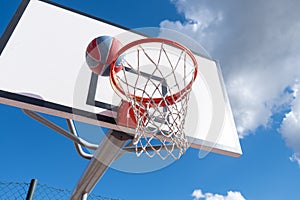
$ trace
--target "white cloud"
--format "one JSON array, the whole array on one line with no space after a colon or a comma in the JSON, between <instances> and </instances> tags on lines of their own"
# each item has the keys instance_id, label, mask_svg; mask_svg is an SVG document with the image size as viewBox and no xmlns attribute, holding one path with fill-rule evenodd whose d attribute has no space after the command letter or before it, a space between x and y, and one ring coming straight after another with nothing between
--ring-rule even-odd
<instances>
[{"instance_id":1,"label":"white cloud","mask_svg":"<svg viewBox=\"0 0 300 200\"><path fill-rule=\"evenodd\" d=\"M300 168L300 154L298 154L294 153L290 158L290 161L295 162L297 162Z\"/></svg>"},{"instance_id":2,"label":"white cloud","mask_svg":"<svg viewBox=\"0 0 300 200\"><path fill-rule=\"evenodd\" d=\"M211 26L216 25L221 22L223 17L221 12L217 13L212 12L208 9L200 7L194 6L181 8L181 6L185 5L185 1L178 1L177 3L175 2L176 3L178 7L177 8L178 11L183 13L185 16L186 21L185 22L165 20L160 23L160 27L172 29L176 30L189 36L193 38L198 41L204 41L207 39L205 38L210 38L214 36L215 32L211 32L207 31ZM208 45L213 43L210 43L208 39L207 41ZM190 10L191 11L186 11L186 9ZM193 10L193 8L195 9L197 10ZM207 46L211 46L213 45L209 45Z\"/></svg>"},{"instance_id":3,"label":"white cloud","mask_svg":"<svg viewBox=\"0 0 300 200\"><path fill-rule=\"evenodd\" d=\"M240 136L243 137L254 132L260 126L267 126L274 111L273 107L278 107L280 102L283 105L290 103L290 95L284 92L287 87L291 87L300 76L300 58L299 54L300 50L300 23L299 19L300 15L295 5L299 5L299 2L294 0L282 1L262 1L256 0L244 2L229 0L225 2L220 0L211 1L201 0L175 0L171 1L176 5L177 10L185 16L186 21L182 22L165 20L159 25L164 28L171 28L182 32L192 37L206 47L210 53L214 58L219 60L223 70L225 81Z\"/></svg>"},{"instance_id":4,"label":"white cloud","mask_svg":"<svg viewBox=\"0 0 300 200\"><path fill-rule=\"evenodd\" d=\"M290 146L295 152L290 158L290 160L298 163L298 164L300 168L300 90L300 83L298 83L294 85L293 90L293 94L294 100L292 101L291 108L291 112L287 113L281 125L279 130L282 134L288 146Z\"/></svg>"},{"instance_id":5,"label":"white cloud","mask_svg":"<svg viewBox=\"0 0 300 200\"><path fill-rule=\"evenodd\" d=\"M224 195L208 193L203 194L202 191L203 190L198 189L196 190L194 190L193 194L192 192L192 197L194 197L194 200L201 200L199 199L208 200L245 200L245 199L240 192L233 191L229 191L228 190L227 195L224 196Z\"/></svg>"},{"instance_id":6,"label":"white cloud","mask_svg":"<svg viewBox=\"0 0 300 200\"><path fill-rule=\"evenodd\" d=\"M193 196L195 200L198 200L202 198L205 198L204 194L203 196L202 190L198 189L196 190L194 190L192 194L192 198Z\"/></svg>"}]
</instances>

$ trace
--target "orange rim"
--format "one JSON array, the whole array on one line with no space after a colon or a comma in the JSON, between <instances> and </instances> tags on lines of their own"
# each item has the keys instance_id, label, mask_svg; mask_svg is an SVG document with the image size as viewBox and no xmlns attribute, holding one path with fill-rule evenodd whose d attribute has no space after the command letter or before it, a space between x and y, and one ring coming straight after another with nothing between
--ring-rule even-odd
<instances>
[{"instance_id":1,"label":"orange rim","mask_svg":"<svg viewBox=\"0 0 300 200\"><path fill-rule=\"evenodd\" d=\"M187 85L187 86L178 92L174 94L169 95L163 98L146 98L129 94L131 97L145 104L154 104L162 106L162 107L174 104L182 95L185 91L189 90L192 86L193 82L196 78L198 73L198 65L196 59L191 51L184 46L174 41L166 39L160 38L147 38L143 39L140 39L126 45L120 49L116 56L116 57L113 62L110 71L110 81L113 88L119 95L123 96L127 96L126 92L120 87L116 80L116 74L121 70L116 70L116 62L120 55L121 55L129 49L140 44L156 42L166 44L177 47L180 49L182 49L185 53L189 55L192 60L194 64L195 69L194 72L192 79ZM166 99L163 101L161 100Z\"/></svg>"}]
</instances>

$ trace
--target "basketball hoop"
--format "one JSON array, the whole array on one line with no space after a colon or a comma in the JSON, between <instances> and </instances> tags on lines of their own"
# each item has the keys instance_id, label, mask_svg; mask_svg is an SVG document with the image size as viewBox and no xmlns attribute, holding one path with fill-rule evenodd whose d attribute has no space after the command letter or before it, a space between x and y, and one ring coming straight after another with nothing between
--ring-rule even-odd
<instances>
[{"instance_id":1,"label":"basketball hoop","mask_svg":"<svg viewBox=\"0 0 300 200\"><path fill-rule=\"evenodd\" d=\"M147 38L132 42L121 48L112 64L110 75L111 84L114 90L123 100L118 111L117 124L135 129L134 144L136 148L136 153L139 157L144 152L150 157L157 155L164 159L170 155L175 159L179 159L182 154L186 151L188 144L184 131L184 124L187 111L189 96L193 83L197 75L198 69L197 61L190 50L178 43L170 40L158 38Z\"/></svg>"}]
</instances>

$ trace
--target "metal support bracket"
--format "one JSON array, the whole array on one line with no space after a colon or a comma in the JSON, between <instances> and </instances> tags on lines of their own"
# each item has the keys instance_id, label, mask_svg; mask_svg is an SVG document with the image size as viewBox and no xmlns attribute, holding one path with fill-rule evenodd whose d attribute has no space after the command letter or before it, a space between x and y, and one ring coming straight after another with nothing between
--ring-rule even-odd
<instances>
[{"instance_id":1,"label":"metal support bracket","mask_svg":"<svg viewBox=\"0 0 300 200\"><path fill-rule=\"evenodd\" d=\"M90 160L93 156L93 154L86 153L83 149L81 145L75 142L73 142L76 150L79 155L84 158ZM76 130L74 123L74 121L70 119L66 119L66 120L68 127L68 128L70 132L71 133L77 137L79 137Z\"/></svg>"},{"instance_id":2,"label":"metal support bracket","mask_svg":"<svg viewBox=\"0 0 300 200\"><path fill-rule=\"evenodd\" d=\"M73 120L69 119L66 119L68 127L70 132L67 131L61 127L55 124L49 120L43 117L35 112L28 110L22 109L23 112L30 117L46 126L51 129L59 133L64 136L73 141L75 146L76 150L80 156L87 159L91 159L93 155L92 154L88 154L83 151L82 146L92 150L96 150L98 147L98 145L90 143L83 139L78 136Z\"/></svg>"}]
</instances>

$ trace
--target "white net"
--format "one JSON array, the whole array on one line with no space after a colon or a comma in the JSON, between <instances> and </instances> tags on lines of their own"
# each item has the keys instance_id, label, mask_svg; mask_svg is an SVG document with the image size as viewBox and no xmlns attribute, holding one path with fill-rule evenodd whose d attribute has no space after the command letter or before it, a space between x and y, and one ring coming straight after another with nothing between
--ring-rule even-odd
<instances>
[{"instance_id":1,"label":"white net","mask_svg":"<svg viewBox=\"0 0 300 200\"><path fill-rule=\"evenodd\" d=\"M147 42L134 45L120 53L118 60L116 62L114 72L111 74L112 84L117 93L122 97L124 101L119 112L125 114L118 119L118 123L135 128L135 133L134 144L136 148L136 152L139 157L143 152L150 157L157 155L164 159L171 155L175 159L179 159L189 146L184 131L185 118L187 113L188 102L192 84L197 74L197 64L191 52L183 47L161 41ZM126 104L130 106L123 106Z\"/></svg>"}]
</instances>

